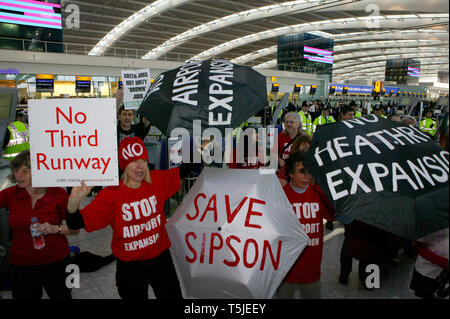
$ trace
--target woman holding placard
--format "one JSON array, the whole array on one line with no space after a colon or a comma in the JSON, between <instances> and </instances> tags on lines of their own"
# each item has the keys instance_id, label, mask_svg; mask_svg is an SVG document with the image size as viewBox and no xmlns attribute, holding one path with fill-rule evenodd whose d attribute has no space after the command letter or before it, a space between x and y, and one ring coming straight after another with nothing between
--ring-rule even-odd
<instances>
[{"instance_id":1,"label":"woman holding placard","mask_svg":"<svg viewBox=\"0 0 450 319\"><path fill-rule=\"evenodd\" d=\"M169 250L170 242L165 227L164 203L180 189L180 175L186 174L185 166L168 170L159 170L149 171L148 164L148 153L141 139L137 137L127 137L119 144L119 166L123 172L119 186L111 186L102 190L90 204L83 209L79 210L80 203L87 195L92 187L87 187L83 181L81 187L74 187L68 201L68 224L70 228L75 229L85 228L88 233L109 226L113 228L112 251L117 260L116 283L119 294L123 299L148 299L148 285L152 286L157 299L181 299L182 295L179 283Z\"/></svg>"},{"instance_id":2,"label":"woman holding placard","mask_svg":"<svg viewBox=\"0 0 450 319\"><path fill-rule=\"evenodd\" d=\"M66 236L76 234L80 231L71 230L61 222L65 219L68 197L67 192L61 188L38 188L32 187L30 157L29 151L22 151L11 163L11 174L8 179L17 184L0 192L0 207L9 207L9 224L12 230L12 243L9 261L12 266L12 294L14 299L41 299L43 287L50 299L71 299L71 292L66 286L66 267L68 263L69 248Z\"/></svg>"}]
</instances>

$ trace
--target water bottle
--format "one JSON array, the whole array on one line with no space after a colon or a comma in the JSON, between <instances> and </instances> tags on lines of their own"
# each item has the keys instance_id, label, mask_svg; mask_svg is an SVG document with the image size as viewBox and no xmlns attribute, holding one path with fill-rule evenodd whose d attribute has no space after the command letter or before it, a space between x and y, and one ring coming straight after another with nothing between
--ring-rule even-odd
<instances>
[{"instance_id":1,"label":"water bottle","mask_svg":"<svg viewBox=\"0 0 450 319\"><path fill-rule=\"evenodd\" d=\"M45 242L44 237L40 231L39 232L39 227L40 225L37 218L36 217L32 217L34 218L31 218L31 223L30 227L31 235L33 239L34 248L37 249L41 249L45 247Z\"/></svg>"}]
</instances>

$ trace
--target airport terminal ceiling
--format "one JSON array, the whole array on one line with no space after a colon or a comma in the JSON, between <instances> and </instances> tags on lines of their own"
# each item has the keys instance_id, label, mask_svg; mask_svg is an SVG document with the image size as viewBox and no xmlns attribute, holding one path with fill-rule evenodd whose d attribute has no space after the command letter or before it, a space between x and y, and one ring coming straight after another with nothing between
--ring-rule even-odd
<instances>
[{"instance_id":1,"label":"airport terminal ceiling","mask_svg":"<svg viewBox=\"0 0 450 319\"><path fill-rule=\"evenodd\" d=\"M80 11L80 24L78 29L64 28L64 42L68 43L67 52L103 56L124 56L136 58L169 60L182 62L191 59L206 59L212 57L222 57L247 65L276 69L277 41L278 36L307 32L335 39L334 57L336 65L333 77L341 81L358 78L384 79L384 60L408 57L422 59L421 77L435 76L438 70L448 70L449 37L448 33L449 15L448 0L344 1L311 0L305 1L249 0L165 0L152 1L134 0L71 0L63 2L64 6L75 3ZM63 22L71 13L63 9ZM369 66L364 73L365 64Z\"/></svg>"}]
</instances>

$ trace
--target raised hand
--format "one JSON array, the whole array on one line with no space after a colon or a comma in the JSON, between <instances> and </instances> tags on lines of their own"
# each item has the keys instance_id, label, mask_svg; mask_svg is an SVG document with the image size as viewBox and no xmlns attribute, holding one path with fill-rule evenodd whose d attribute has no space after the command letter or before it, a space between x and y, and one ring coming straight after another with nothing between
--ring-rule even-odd
<instances>
[{"instance_id":1,"label":"raised hand","mask_svg":"<svg viewBox=\"0 0 450 319\"><path fill-rule=\"evenodd\" d=\"M123 86L121 89L117 90L116 95L116 106L118 109L120 105L123 100L124 93L123 88Z\"/></svg>"},{"instance_id":2,"label":"raised hand","mask_svg":"<svg viewBox=\"0 0 450 319\"><path fill-rule=\"evenodd\" d=\"M71 194L69 198L68 205L68 209L69 213L71 213L75 212L78 208L82 200L87 196L94 186L86 186L85 181L81 181L81 186L75 187L72 188Z\"/></svg>"}]
</instances>

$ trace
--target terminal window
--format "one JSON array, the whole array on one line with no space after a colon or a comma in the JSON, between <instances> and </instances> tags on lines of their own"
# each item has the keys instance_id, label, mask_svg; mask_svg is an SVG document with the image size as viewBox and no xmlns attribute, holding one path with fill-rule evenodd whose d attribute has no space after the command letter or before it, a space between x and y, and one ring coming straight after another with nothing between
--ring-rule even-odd
<instances>
[{"instance_id":1,"label":"terminal window","mask_svg":"<svg viewBox=\"0 0 450 319\"><path fill-rule=\"evenodd\" d=\"M334 40L307 33L302 33L300 34L278 37L277 56L277 61L278 69L281 70L301 72L312 70L318 75L327 74L330 81L332 80Z\"/></svg>"},{"instance_id":2,"label":"terminal window","mask_svg":"<svg viewBox=\"0 0 450 319\"><path fill-rule=\"evenodd\" d=\"M60 0L49 0L45 1L37 0L30 0L24 1L18 0L10 1L0 2L0 49L22 50L48 52L63 52L63 34L61 5Z\"/></svg>"}]
</instances>

